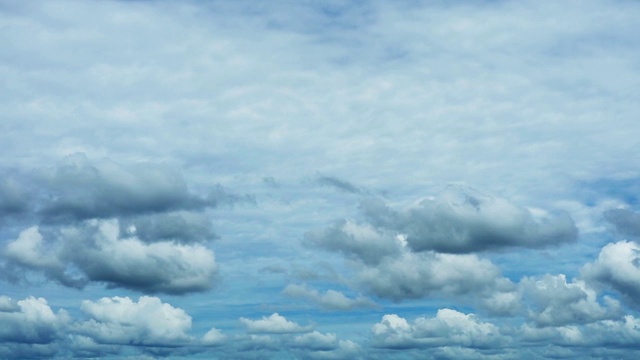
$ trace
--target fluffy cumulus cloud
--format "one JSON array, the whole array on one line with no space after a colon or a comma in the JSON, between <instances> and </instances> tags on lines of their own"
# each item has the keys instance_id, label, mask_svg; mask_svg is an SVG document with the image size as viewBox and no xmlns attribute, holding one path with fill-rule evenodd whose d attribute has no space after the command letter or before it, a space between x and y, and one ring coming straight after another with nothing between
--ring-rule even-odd
<instances>
[{"instance_id":1,"label":"fluffy cumulus cloud","mask_svg":"<svg viewBox=\"0 0 640 360\"><path fill-rule=\"evenodd\" d=\"M604 296L604 304L599 303L597 292L583 281L567 282L566 275L546 275L541 278L524 278L519 285L524 293L522 297L532 304L532 308L528 311L528 317L537 327L554 326L575 325L595 322L599 320L620 317L622 310L620 305L614 298Z\"/></svg>"},{"instance_id":2,"label":"fluffy cumulus cloud","mask_svg":"<svg viewBox=\"0 0 640 360\"><path fill-rule=\"evenodd\" d=\"M48 358L65 355L71 351L78 358L94 358L131 355L144 357L143 353L165 356L186 354L205 351L210 348L224 346L228 338L223 332L213 327L200 338L191 334L192 318L185 310L163 302L158 297L142 296L136 301L127 297L105 297L96 301L84 300L80 305L80 315L73 317L63 309L53 312L46 299L30 297L16 302L6 296L0 296L0 320L3 325L0 329L0 356L8 358Z\"/></svg>"},{"instance_id":3,"label":"fluffy cumulus cloud","mask_svg":"<svg viewBox=\"0 0 640 360\"><path fill-rule=\"evenodd\" d=\"M582 269L582 276L588 281L611 288L624 296L629 302L635 306L640 306L639 298L640 300L640 247L636 242L630 241L620 241L620 242L608 244L602 248L596 260L592 263L586 264Z\"/></svg>"},{"instance_id":4,"label":"fluffy cumulus cloud","mask_svg":"<svg viewBox=\"0 0 640 360\"><path fill-rule=\"evenodd\" d=\"M7 245L5 253L9 261L28 269L42 273L49 278L69 286L82 287L89 282L105 283L110 287L122 287L150 293L162 292L176 294L207 290L212 287L217 268L213 252L200 244L185 245L167 241L150 243L146 243L135 237L121 236L117 220L93 220L78 226L62 228L59 232L54 232L47 234L52 238L45 242L38 228L31 228L22 232L18 238Z\"/></svg>"},{"instance_id":5,"label":"fluffy cumulus cloud","mask_svg":"<svg viewBox=\"0 0 640 360\"><path fill-rule=\"evenodd\" d=\"M224 334L218 329L214 327L205 333L202 339L203 344L207 345L208 346L215 346L223 344L227 339L228 337Z\"/></svg>"},{"instance_id":6,"label":"fluffy cumulus cloud","mask_svg":"<svg viewBox=\"0 0 640 360\"><path fill-rule=\"evenodd\" d=\"M497 282L497 286L486 293L481 295L481 299L478 306L490 314L497 316L513 316L519 314L522 309L522 293L514 283L507 279L501 279Z\"/></svg>"},{"instance_id":7,"label":"fluffy cumulus cloud","mask_svg":"<svg viewBox=\"0 0 640 360\"><path fill-rule=\"evenodd\" d=\"M498 348L506 345L508 338L502 335L498 327L490 323L482 322L472 314L466 314L450 309L439 309L434 318L417 317L412 324L405 319L395 314L384 315L381 321L372 327L375 345L379 347L400 349L407 348L426 348L450 346L461 346L471 348Z\"/></svg>"},{"instance_id":8,"label":"fluffy cumulus cloud","mask_svg":"<svg viewBox=\"0 0 640 360\"><path fill-rule=\"evenodd\" d=\"M462 255L431 253L416 253L406 252L400 256L383 262L376 267L363 267L357 276L360 284L369 291L380 297L397 300L421 298L434 294L447 295L459 295L471 293L482 293L495 289L500 285L501 279L499 269L489 261L481 259L474 255Z\"/></svg>"},{"instance_id":9,"label":"fluffy cumulus cloud","mask_svg":"<svg viewBox=\"0 0 640 360\"><path fill-rule=\"evenodd\" d=\"M363 205L372 223L359 223L349 220L320 231L306 233L305 244L340 254L354 261L357 270L354 280L360 288L379 297L397 300L423 298L432 294L446 295L479 294L483 297L493 297L495 301L491 302L486 299L487 307L493 307L495 312L511 312L518 297L507 295L515 289L509 280L502 277L499 268L487 259L483 259L474 254L453 254L430 251L417 251L410 246L407 234L391 231L389 227L383 227L383 223L396 223L397 214L380 202L376 200L367 202ZM302 295L301 289L297 287L289 287L288 292ZM321 295L315 294L313 298L321 300Z\"/></svg>"},{"instance_id":10,"label":"fluffy cumulus cloud","mask_svg":"<svg viewBox=\"0 0 640 360\"><path fill-rule=\"evenodd\" d=\"M64 336L64 332L69 322L69 316L63 309L55 313L48 304L47 299L30 297L16 302L5 296L0 296L0 328L0 342L5 343L38 344L48 344Z\"/></svg>"},{"instance_id":11,"label":"fluffy cumulus cloud","mask_svg":"<svg viewBox=\"0 0 640 360\"><path fill-rule=\"evenodd\" d=\"M32 188L29 202L23 200L23 186L12 178L5 179L0 185L1 211L22 211L29 215L23 218L35 224L24 229L14 239L5 243L0 261L6 278L14 280L24 278L25 271L34 271L66 286L81 288L92 282L104 283L109 287L122 287L149 293L183 294L211 289L217 268L214 255L208 247L209 242L219 237L213 230L212 218L208 210L222 204L231 204L241 201L254 201L251 197L231 194L219 185L202 186L198 193L191 190L180 172L171 167L148 162L123 165L108 159L97 160L80 153L68 156L58 165L21 172L23 182Z\"/></svg>"},{"instance_id":12,"label":"fluffy cumulus cloud","mask_svg":"<svg viewBox=\"0 0 640 360\"><path fill-rule=\"evenodd\" d=\"M571 217L564 212L554 216L517 207L504 199L472 194L469 190L452 187L450 191L439 197L422 200L417 205L401 211L394 210L379 199L369 198L362 202L361 209L367 222L361 223L350 220L346 220L324 230L309 232L306 237L308 244L344 254L349 257L356 258L368 264L380 263L383 259L399 255L406 244L413 252L434 251L449 253L465 253L509 247L540 247L574 241L578 232Z\"/></svg>"},{"instance_id":13,"label":"fluffy cumulus cloud","mask_svg":"<svg viewBox=\"0 0 640 360\"><path fill-rule=\"evenodd\" d=\"M159 298L146 296L141 296L137 302L125 297L103 298L95 302L89 301L82 301L81 309L90 319L78 325L75 331L103 344L127 344L151 346L174 346L184 344L192 339L188 334L192 324L192 318L183 310L161 302Z\"/></svg>"},{"instance_id":14,"label":"fluffy cumulus cloud","mask_svg":"<svg viewBox=\"0 0 640 360\"><path fill-rule=\"evenodd\" d=\"M336 335L331 333L323 334L317 331L313 331L313 332L297 336L293 339L296 346L307 348L313 350L331 350L335 349L338 345L338 341Z\"/></svg>"},{"instance_id":15,"label":"fluffy cumulus cloud","mask_svg":"<svg viewBox=\"0 0 640 360\"><path fill-rule=\"evenodd\" d=\"M71 279L67 279L64 273L65 269L65 265L58 255L58 250L56 246L44 241L43 237L36 225L20 232L19 236L14 240L7 244L4 253L7 259L19 265L30 269L43 271L49 277L53 279L59 279L62 283L73 285L74 283Z\"/></svg>"},{"instance_id":16,"label":"fluffy cumulus cloud","mask_svg":"<svg viewBox=\"0 0 640 360\"><path fill-rule=\"evenodd\" d=\"M314 327L310 326L302 326L292 321L288 320L283 316L282 316L277 313L273 313L272 315L263 317L257 320L253 320L242 317L240 321L246 328L248 332L253 333L275 334L298 333L311 331Z\"/></svg>"},{"instance_id":17,"label":"fluffy cumulus cloud","mask_svg":"<svg viewBox=\"0 0 640 360\"><path fill-rule=\"evenodd\" d=\"M527 324L523 325L519 331L518 336L523 343L534 344L553 344L561 346L582 347L589 349L590 352L597 348L610 349L622 348L627 353L624 358L631 358L630 355L634 355L637 350L638 344L640 340L640 319L630 315L626 315L620 319L610 320L603 320L591 323L583 326L573 325L566 325L554 327L535 327Z\"/></svg>"}]
</instances>

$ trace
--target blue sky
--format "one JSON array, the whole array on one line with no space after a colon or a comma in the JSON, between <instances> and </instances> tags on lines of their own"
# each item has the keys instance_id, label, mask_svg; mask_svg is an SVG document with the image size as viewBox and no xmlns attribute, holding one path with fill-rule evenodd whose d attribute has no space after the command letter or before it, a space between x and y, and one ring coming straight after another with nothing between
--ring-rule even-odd
<instances>
[{"instance_id":1,"label":"blue sky","mask_svg":"<svg viewBox=\"0 0 640 360\"><path fill-rule=\"evenodd\" d=\"M0 358L260 359L544 359L548 358L637 359L640 343L640 208L638 204L640 150L640 24L640 4L632 1L396 1L57 1L0 1L0 108L0 350Z\"/></svg>"}]
</instances>

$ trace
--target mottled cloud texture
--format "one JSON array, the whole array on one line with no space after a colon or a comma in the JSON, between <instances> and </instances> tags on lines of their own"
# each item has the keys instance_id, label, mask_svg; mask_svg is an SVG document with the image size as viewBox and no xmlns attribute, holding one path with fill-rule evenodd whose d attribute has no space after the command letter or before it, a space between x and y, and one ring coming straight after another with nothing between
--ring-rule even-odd
<instances>
[{"instance_id":1,"label":"mottled cloud texture","mask_svg":"<svg viewBox=\"0 0 640 360\"><path fill-rule=\"evenodd\" d=\"M0 359L587 359L638 359L640 355L640 124L640 36L640 3L632 1L379 1L49 0L0 2L0 109Z\"/></svg>"}]
</instances>

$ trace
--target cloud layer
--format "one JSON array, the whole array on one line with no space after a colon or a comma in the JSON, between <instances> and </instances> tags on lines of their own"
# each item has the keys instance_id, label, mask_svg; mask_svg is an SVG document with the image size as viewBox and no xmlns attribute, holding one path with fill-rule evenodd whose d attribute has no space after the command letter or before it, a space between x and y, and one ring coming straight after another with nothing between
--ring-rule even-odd
<instances>
[{"instance_id":1,"label":"cloud layer","mask_svg":"<svg viewBox=\"0 0 640 360\"><path fill-rule=\"evenodd\" d=\"M156 359L161 358L280 359L638 359L640 197L639 106L640 5L632 1L558 1L545 0L458 2L312 2L53 0L42 2L1 2L0 108L0 359Z\"/></svg>"}]
</instances>

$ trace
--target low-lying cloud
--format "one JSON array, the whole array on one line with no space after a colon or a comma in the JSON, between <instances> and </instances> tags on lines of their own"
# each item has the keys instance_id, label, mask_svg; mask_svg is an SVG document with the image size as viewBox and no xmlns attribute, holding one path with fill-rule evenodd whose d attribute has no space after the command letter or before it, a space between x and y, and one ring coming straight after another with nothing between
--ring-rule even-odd
<instances>
[{"instance_id":1,"label":"low-lying cloud","mask_svg":"<svg viewBox=\"0 0 640 360\"><path fill-rule=\"evenodd\" d=\"M263 317L257 320L253 320L245 318L240 318L240 322L245 326L248 332L252 333L275 334L298 333L309 332L313 330L313 326L302 326L285 318L277 313L273 313L272 315Z\"/></svg>"},{"instance_id":2,"label":"low-lying cloud","mask_svg":"<svg viewBox=\"0 0 640 360\"><path fill-rule=\"evenodd\" d=\"M90 282L104 283L109 287L121 287L148 293L181 294L208 290L212 287L217 268L213 252L201 244L182 244L171 241L147 243L135 237L120 234L120 227L117 220L92 220L79 225L48 231L43 235L37 226L24 230L17 239L7 245L5 255L11 265L38 272L64 285L81 288Z\"/></svg>"},{"instance_id":3,"label":"low-lying cloud","mask_svg":"<svg viewBox=\"0 0 640 360\"><path fill-rule=\"evenodd\" d=\"M445 308L439 310L434 318L419 317L411 324L405 319L395 314L384 315L381 321L372 327L372 331L374 338L374 346L395 349L420 348L428 348L448 346L463 346L469 348L499 348L505 346L509 339L501 334L499 328L493 324L480 321L472 314L465 314L455 310Z\"/></svg>"}]
</instances>

